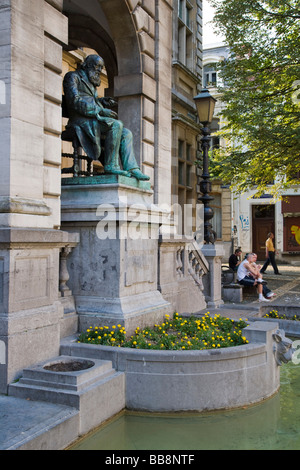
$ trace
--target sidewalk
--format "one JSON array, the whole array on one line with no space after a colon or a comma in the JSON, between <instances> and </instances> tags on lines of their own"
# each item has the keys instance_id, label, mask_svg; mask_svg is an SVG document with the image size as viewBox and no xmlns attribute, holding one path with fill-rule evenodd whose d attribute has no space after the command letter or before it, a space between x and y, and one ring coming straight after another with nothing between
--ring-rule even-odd
<instances>
[{"instance_id":1,"label":"sidewalk","mask_svg":"<svg viewBox=\"0 0 300 470\"><path fill-rule=\"evenodd\" d=\"M64 441L71 438L72 428L78 416L78 411L69 407L43 402L36 402L0 395L0 450L53 450L65 448L69 443ZM278 276L274 275L271 266L264 275L264 279L268 282L268 287L277 295L269 303L263 304L269 306L271 310L279 306L290 306L300 309L300 266L279 265L279 271L283 274ZM246 298L241 304L224 304L221 308L210 310L211 314L217 313L234 319L256 317L262 304L258 302L256 293Z\"/></svg>"},{"instance_id":2,"label":"sidewalk","mask_svg":"<svg viewBox=\"0 0 300 470\"><path fill-rule=\"evenodd\" d=\"M278 306L288 305L300 308L300 266L279 265L279 271L282 275L275 275L271 266L267 270L263 275L263 279L268 283L268 287L276 294L269 303L269 304L272 309ZM257 297L256 294L250 298L246 298L244 302L250 301L257 302Z\"/></svg>"},{"instance_id":3,"label":"sidewalk","mask_svg":"<svg viewBox=\"0 0 300 470\"><path fill-rule=\"evenodd\" d=\"M255 289L250 293L249 292L245 293L242 303L233 303L227 302L218 309L210 309L210 314L220 313L220 314L233 319L246 319L252 317L258 316L261 307L269 307L271 311L278 308L282 310L285 307L293 308L300 313L300 266L282 265L277 266L281 275L275 275L271 266L270 265L265 273L264 272L263 278L267 283L268 287L276 295L268 302L258 303L258 296Z\"/></svg>"}]
</instances>

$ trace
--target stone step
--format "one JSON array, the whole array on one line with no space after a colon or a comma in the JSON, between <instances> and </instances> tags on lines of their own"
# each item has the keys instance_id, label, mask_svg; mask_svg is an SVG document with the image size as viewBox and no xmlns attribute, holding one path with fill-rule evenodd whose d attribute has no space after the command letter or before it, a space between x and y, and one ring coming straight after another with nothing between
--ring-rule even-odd
<instances>
[{"instance_id":1,"label":"stone step","mask_svg":"<svg viewBox=\"0 0 300 470\"><path fill-rule=\"evenodd\" d=\"M111 375L115 372L111 361L97 360L88 360L80 358L65 356L60 356L42 364L31 368L27 368L23 370L23 376L18 382L20 386L24 384L44 388L51 388L74 391L79 391L84 388L91 386L94 382L98 381L100 376L104 379L106 377ZM70 364L75 362L80 363L84 366L89 367L76 371L68 371L48 370L44 368L57 365Z\"/></svg>"},{"instance_id":2,"label":"stone step","mask_svg":"<svg viewBox=\"0 0 300 470\"><path fill-rule=\"evenodd\" d=\"M112 368L112 362L108 361L93 359L61 356L45 363L52 364L62 359L65 361L78 360L84 362L88 361L94 363L92 367L84 370L69 372L48 371L44 369L45 364L39 365L33 368L27 369L25 375L20 381L9 386L8 393L11 397L21 398L27 400L38 402L45 402L57 405L62 405L73 408L79 411L78 435L83 435L98 426L103 422L119 412L125 408L125 372L118 372Z\"/></svg>"},{"instance_id":3,"label":"stone step","mask_svg":"<svg viewBox=\"0 0 300 470\"><path fill-rule=\"evenodd\" d=\"M88 359L66 356L61 356L31 368L24 369L22 378L17 382L9 386L9 395L22 398L39 401L45 401L70 406L79 409L80 405L81 396L94 389L100 389L101 385L111 380L115 380L120 373L116 372L112 367L112 362L104 360ZM77 361L87 365L93 365L90 368L71 372L45 370L45 366L56 364L65 364Z\"/></svg>"}]
</instances>

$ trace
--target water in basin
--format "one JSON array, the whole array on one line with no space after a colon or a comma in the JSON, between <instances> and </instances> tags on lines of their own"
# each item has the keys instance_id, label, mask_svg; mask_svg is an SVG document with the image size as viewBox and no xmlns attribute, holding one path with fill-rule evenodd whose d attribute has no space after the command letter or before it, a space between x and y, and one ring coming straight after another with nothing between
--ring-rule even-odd
<instances>
[{"instance_id":1,"label":"water in basin","mask_svg":"<svg viewBox=\"0 0 300 470\"><path fill-rule=\"evenodd\" d=\"M300 365L291 362L281 367L281 385L279 393L260 404L236 410L204 413L154 414L125 411L74 445L70 450L218 450L300 450Z\"/></svg>"}]
</instances>

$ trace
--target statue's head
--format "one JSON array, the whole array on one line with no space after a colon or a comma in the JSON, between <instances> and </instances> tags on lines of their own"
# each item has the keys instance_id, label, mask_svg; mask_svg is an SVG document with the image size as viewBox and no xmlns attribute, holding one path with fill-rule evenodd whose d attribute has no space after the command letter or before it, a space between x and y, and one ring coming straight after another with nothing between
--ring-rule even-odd
<instances>
[{"instance_id":1,"label":"statue's head","mask_svg":"<svg viewBox=\"0 0 300 470\"><path fill-rule=\"evenodd\" d=\"M96 87L100 86L101 82L101 72L104 65L104 61L103 60L100 56L96 55L90 55L88 56L87 56L83 63L81 68L85 71L91 83Z\"/></svg>"}]
</instances>

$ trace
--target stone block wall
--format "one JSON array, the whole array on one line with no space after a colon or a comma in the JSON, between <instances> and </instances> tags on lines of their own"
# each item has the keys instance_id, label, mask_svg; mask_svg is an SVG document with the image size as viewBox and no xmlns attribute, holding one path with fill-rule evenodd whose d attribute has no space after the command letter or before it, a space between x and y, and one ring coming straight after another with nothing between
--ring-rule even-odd
<instances>
[{"instance_id":1,"label":"stone block wall","mask_svg":"<svg viewBox=\"0 0 300 470\"><path fill-rule=\"evenodd\" d=\"M61 12L63 1L25 0L8 0L0 5L0 18L1 40L0 45L1 73L0 80L5 86L5 103L0 105L1 133L1 144L0 156L2 169L0 179L0 222L1 226L46 228L60 227L60 173L61 145L60 141L61 127L61 89L62 45L68 43L68 28L67 19Z\"/></svg>"},{"instance_id":2,"label":"stone block wall","mask_svg":"<svg viewBox=\"0 0 300 470\"><path fill-rule=\"evenodd\" d=\"M0 189L0 339L2 354L0 369L0 393L6 393L7 384L18 377L23 368L40 360L58 354L61 329L60 325L63 321L64 309L59 299L59 262L60 250L69 243L68 234L55 229L60 226L60 169L61 147L60 141L61 125L61 88L62 46L68 42L68 28L67 19L61 12L63 1L25 0L6 0L0 4L0 59L1 65L0 80L5 89L0 106L0 158L1 164Z\"/></svg>"}]
</instances>

